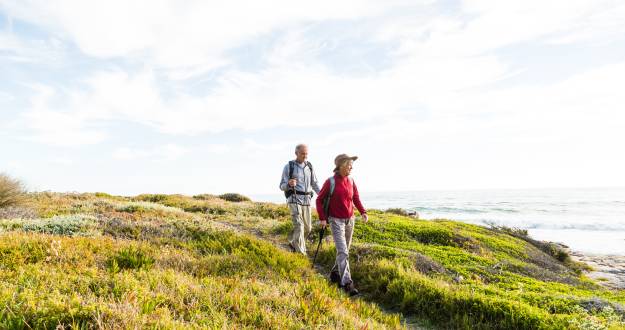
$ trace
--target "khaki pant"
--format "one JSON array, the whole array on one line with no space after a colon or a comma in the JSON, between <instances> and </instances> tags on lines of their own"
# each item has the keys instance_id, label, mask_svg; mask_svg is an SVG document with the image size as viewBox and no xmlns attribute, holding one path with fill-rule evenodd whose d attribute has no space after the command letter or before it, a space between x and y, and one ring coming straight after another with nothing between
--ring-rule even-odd
<instances>
[{"instance_id":1,"label":"khaki pant","mask_svg":"<svg viewBox=\"0 0 625 330\"><path fill-rule=\"evenodd\" d=\"M353 217L344 219L329 217L329 221L337 253L335 263L332 271L338 270L340 278L340 285L343 286L351 282L352 282L349 264L349 248L351 245L355 219Z\"/></svg>"},{"instance_id":2,"label":"khaki pant","mask_svg":"<svg viewBox=\"0 0 625 330\"><path fill-rule=\"evenodd\" d=\"M297 252L306 254L306 239L311 231L311 210L310 206L296 204L294 203L288 203L291 213L293 225L293 229L288 237L288 241Z\"/></svg>"}]
</instances>

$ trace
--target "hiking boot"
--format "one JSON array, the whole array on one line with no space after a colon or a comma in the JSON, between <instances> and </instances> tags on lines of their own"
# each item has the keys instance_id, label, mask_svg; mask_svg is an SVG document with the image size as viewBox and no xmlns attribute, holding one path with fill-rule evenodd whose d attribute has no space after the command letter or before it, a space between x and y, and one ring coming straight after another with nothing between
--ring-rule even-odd
<instances>
[{"instance_id":1,"label":"hiking boot","mask_svg":"<svg viewBox=\"0 0 625 330\"><path fill-rule=\"evenodd\" d=\"M351 296L354 296L359 294L359 292L355 287L353 283L354 282L350 282L343 286L343 290Z\"/></svg>"},{"instance_id":2,"label":"hiking boot","mask_svg":"<svg viewBox=\"0 0 625 330\"><path fill-rule=\"evenodd\" d=\"M336 270L332 270L330 274L330 281L333 283L339 283L340 281L340 275L338 271Z\"/></svg>"}]
</instances>

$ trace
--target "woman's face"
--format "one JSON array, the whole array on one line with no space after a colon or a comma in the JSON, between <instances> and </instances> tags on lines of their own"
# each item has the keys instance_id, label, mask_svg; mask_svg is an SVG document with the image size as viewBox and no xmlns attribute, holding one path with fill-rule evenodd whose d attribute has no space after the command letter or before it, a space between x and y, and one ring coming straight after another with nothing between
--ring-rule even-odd
<instances>
[{"instance_id":1,"label":"woman's face","mask_svg":"<svg viewBox=\"0 0 625 330\"><path fill-rule=\"evenodd\" d=\"M340 172L341 176L345 177L350 175L353 165L353 161L351 160L348 161L343 163L339 169L339 174Z\"/></svg>"}]
</instances>

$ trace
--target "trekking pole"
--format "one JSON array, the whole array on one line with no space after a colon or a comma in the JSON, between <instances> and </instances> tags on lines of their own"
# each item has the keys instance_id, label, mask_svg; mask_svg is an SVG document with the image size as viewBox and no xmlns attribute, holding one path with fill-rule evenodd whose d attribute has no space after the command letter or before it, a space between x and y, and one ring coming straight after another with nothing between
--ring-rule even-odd
<instances>
[{"instance_id":1,"label":"trekking pole","mask_svg":"<svg viewBox=\"0 0 625 330\"><path fill-rule=\"evenodd\" d=\"M298 204L299 204L298 198L297 197L296 188L297 182L293 187L292 185L292 189L293 193L292 196L292 200L295 200L295 203ZM295 179L293 174L290 178L291 179Z\"/></svg>"},{"instance_id":2,"label":"trekking pole","mask_svg":"<svg viewBox=\"0 0 625 330\"><path fill-rule=\"evenodd\" d=\"M319 242L313 259L312 266L314 269L314 265L316 261L317 256L319 252L320 246L321 248L322 243L325 233L327 226L327 225L321 230L320 231Z\"/></svg>"}]
</instances>

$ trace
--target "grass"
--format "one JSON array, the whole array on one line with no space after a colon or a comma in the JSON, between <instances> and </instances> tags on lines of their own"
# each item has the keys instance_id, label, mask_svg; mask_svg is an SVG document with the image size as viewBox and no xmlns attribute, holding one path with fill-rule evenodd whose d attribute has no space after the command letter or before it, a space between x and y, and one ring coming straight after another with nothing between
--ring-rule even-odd
<instances>
[{"instance_id":1,"label":"grass","mask_svg":"<svg viewBox=\"0 0 625 330\"><path fill-rule=\"evenodd\" d=\"M450 221L413 221L409 218L372 211L370 224L357 226L355 233L356 240L353 267L354 279L374 300L404 313L416 313L441 325L457 328L516 329L623 328L625 293L606 290L580 274L579 268L567 258L558 258L560 252L546 253L540 244L534 244L501 231ZM324 259L326 267L331 267L334 254L327 248ZM602 308L587 308L587 302L593 300L602 301Z\"/></svg>"},{"instance_id":2,"label":"grass","mask_svg":"<svg viewBox=\"0 0 625 330\"><path fill-rule=\"evenodd\" d=\"M129 198L104 194L72 194L39 193L28 195L28 209L0 213L0 328L139 328L370 328L402 328L410 318L429 328L487 329L624 329L625 292L605 289L582 274L583 266L575 263L557 246L533 240L521 231L508 228L487 228L446 220L422 221L391 212L371 211L369 224L357 223L350 257L353 278L364 296L352 300L325 280L335 256L331 238L327 237L318 258L320 268L313 269L308 258L281 250L292 224L286 206L248 201L231 202L213 195L141 195Z\"/></svg>"},{"instance_id":3,"label":"grass","mask_svg":"<svg viewBox=\"0 0 625 330\"><path fill-rule=\"evenodd\" d=\"M32 195L30 201L37 218L0 219L0 329L42 328L46 329L67 328L210 328L214 329L235 328L401 328L399 315L386 313L374 304L358 300L351 300L311 269L306 257L291 254L258 237L234 230L232 225L217 220L215 214L208 212L189 213L182 209L190 205L203 209L224 208L233 219L239 214L249 215L256 212L274 214L273 206L227 202L219 198L197 203L180 196L153 199L179 206L172 206L148 202L146 197L122 199L102 194L65 194L43 193Z\"/></svg>"}]
</instances>

